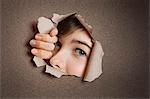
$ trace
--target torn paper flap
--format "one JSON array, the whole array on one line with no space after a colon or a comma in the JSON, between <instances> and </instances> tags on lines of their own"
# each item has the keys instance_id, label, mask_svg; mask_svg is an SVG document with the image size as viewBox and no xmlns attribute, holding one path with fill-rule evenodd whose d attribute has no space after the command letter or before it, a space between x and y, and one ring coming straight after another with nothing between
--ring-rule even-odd
<instances>
[{"instance_id":1,"label":"torn paper flap","mask_svg":"<svg viewBox=\"0 0 150 99\"><path fill-rule=\"evenodd\" d=\"M91 54L89 60L85 73L83 80L85 81L89 81L90 82L94 80L99 77L102 73L102 60L104 53L101 45L99 41L95 41Z\"/></svg>"},{"instance_id":2,"label":"torn paper flap","mask_svg":"<svg viewBox=\"0 0 150 99\"><path fill-rule=\"evenodd\" d=\"M50 74L55 76L55 77L59 78L66 73L63 72L61 71L60 70L55 68L48 65L46 65L46 71L44 72L49 73L50 73Z\"/></svg>"},{"instance_id":3,"label":"torn paper flap","mask_svg":"<svg viewBox=\"0 0 150 99\"><path fill-rule=\"evenodd\" d=\"M92 26L86 23L84 19L83 19L81 15L77 14L75 15L76 17L79 21L85 28L90 34L91 36L92 32Z\"/></svg>"},{"instance_id":4,"label":"torn paper flap","mask_svg":"<svg viewBox=\"0 0 150 99\"><path fill-rule=\"evenodd\" d=\"M42 59L36 56L34 56L33 60L37 67L39 67L47 65L47 63Z\"/></svg>"},{"instance_id":5,"label":"torn paper flap","mask_svg":"<svg viewBox=\"0 0 150 99\"><path fill-rule=\"evenodd\" d=\"M53 27L54 29L54 24L53 23L50 19L43 17L39 17L37 26L40 33L49 33L50 32Z\"/></svg>"},{"instance_id":6,"label":"torn paper flap","mask_svg":"<svg viewBox=\"0 0 150 99\"><path fill-rule=\"evenodd\" d=\"M73 14L75 14L75 12L67 14L64 15L60 15L55 13L53 13L53 17L51 18L52 20L56 25L61 21L67 17Z\"/></svg>"}]
</instances>

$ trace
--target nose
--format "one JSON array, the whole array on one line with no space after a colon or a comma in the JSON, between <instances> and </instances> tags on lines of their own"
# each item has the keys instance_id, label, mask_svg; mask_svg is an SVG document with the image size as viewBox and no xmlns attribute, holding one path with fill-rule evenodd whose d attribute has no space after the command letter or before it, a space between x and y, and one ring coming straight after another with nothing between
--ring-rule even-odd
<instances>
[{"instance_id":1,"label":"nose","mask_svg":"<svg viewBox=\"0 0 150 99\"><path fill-rule=\"evenodd\" d=\"M55 68L59 69L64 72L66 73L67 65L66 67L67 54L64 50L60 50L56 53L55 52L55 56L54 54L53 56L50 60L50 64Z\"/></svg>"}]
</instances>

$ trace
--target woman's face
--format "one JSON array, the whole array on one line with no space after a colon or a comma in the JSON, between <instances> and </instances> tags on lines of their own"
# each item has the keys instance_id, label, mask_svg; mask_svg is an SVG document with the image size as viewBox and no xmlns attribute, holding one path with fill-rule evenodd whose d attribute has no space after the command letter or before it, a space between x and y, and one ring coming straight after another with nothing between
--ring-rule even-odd
<instances>
[{"instance_id":1,"label":"woman's face","mask_svg":"<svg viewBox=\"0 0 150 99\"><path fill-rule=\"evenodd\" d=\"M56 43L56 47L53 53L53 57L50 59L50 63L53 67L58 68L65 72L68 75L74 75L80 77L82 77L84 73L85 68L87 64L88 59L90 54L90 52L92 48L92 42L90 37L87 32L82 29L78 29L72 33L68 35L63 35L59 37L59 41Z\"/></svg>"}]
</instances>

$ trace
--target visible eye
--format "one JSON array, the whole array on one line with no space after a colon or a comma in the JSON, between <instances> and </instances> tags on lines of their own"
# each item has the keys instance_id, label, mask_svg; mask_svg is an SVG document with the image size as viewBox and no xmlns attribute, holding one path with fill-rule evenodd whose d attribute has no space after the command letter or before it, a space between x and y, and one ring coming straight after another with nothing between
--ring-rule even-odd
<instances>
[{"instance_id":1,"label":"visible eye","mask_svg":"<svg viewBox=\"0 0 150 99\"><path fill-rule=\"evenodd\" d=\"M55 48L61 48L61 46L62 46L60 42L59 41L55 43Z\"/></svg>"},{"instance_id":2,"label":"visible eye","mask_svg":"<svg viewBox=\"0 0 150 99\"><path fill-rule=\"evenodd\" d=\"M78 48L76 48L75 51L77 54L77 55L82 56L86 56L86 54L82 49Z\"/></svg>"}]
</instances>

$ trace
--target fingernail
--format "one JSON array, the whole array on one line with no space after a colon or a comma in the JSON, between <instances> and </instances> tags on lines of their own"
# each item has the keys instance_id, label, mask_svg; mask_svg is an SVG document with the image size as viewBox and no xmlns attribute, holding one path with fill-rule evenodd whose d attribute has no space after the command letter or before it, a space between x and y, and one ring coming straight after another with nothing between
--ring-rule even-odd
<instances>
[{"instance_id":1,"label":"fingernail","mask_svg":"<svg viewBox=\"0 0 150 99\"><path fill-rule=\"evenodd\" d=\"M36 44L35 40L31 40L30 43L31 46Z\"/></svg>"},{"instance_id":2,"label":"fingernail","mask_svg":"<svg viewBox=\"0 0 150 99\"><path fill-rule=\"evenodd\" d=\"M41 40L42 37L40 35L36 35L35 38Z\"/></svg>"},{"instance_id":3,"label":"fingernail","mask_svg":"<svg viewBox=\"0 0 150 99\"><path fill-rule=\"evenodd\" d=\"M30 51L34 54L37 54L39 52L35 49L33 49Z\"/></svg>"}]
</instances>

